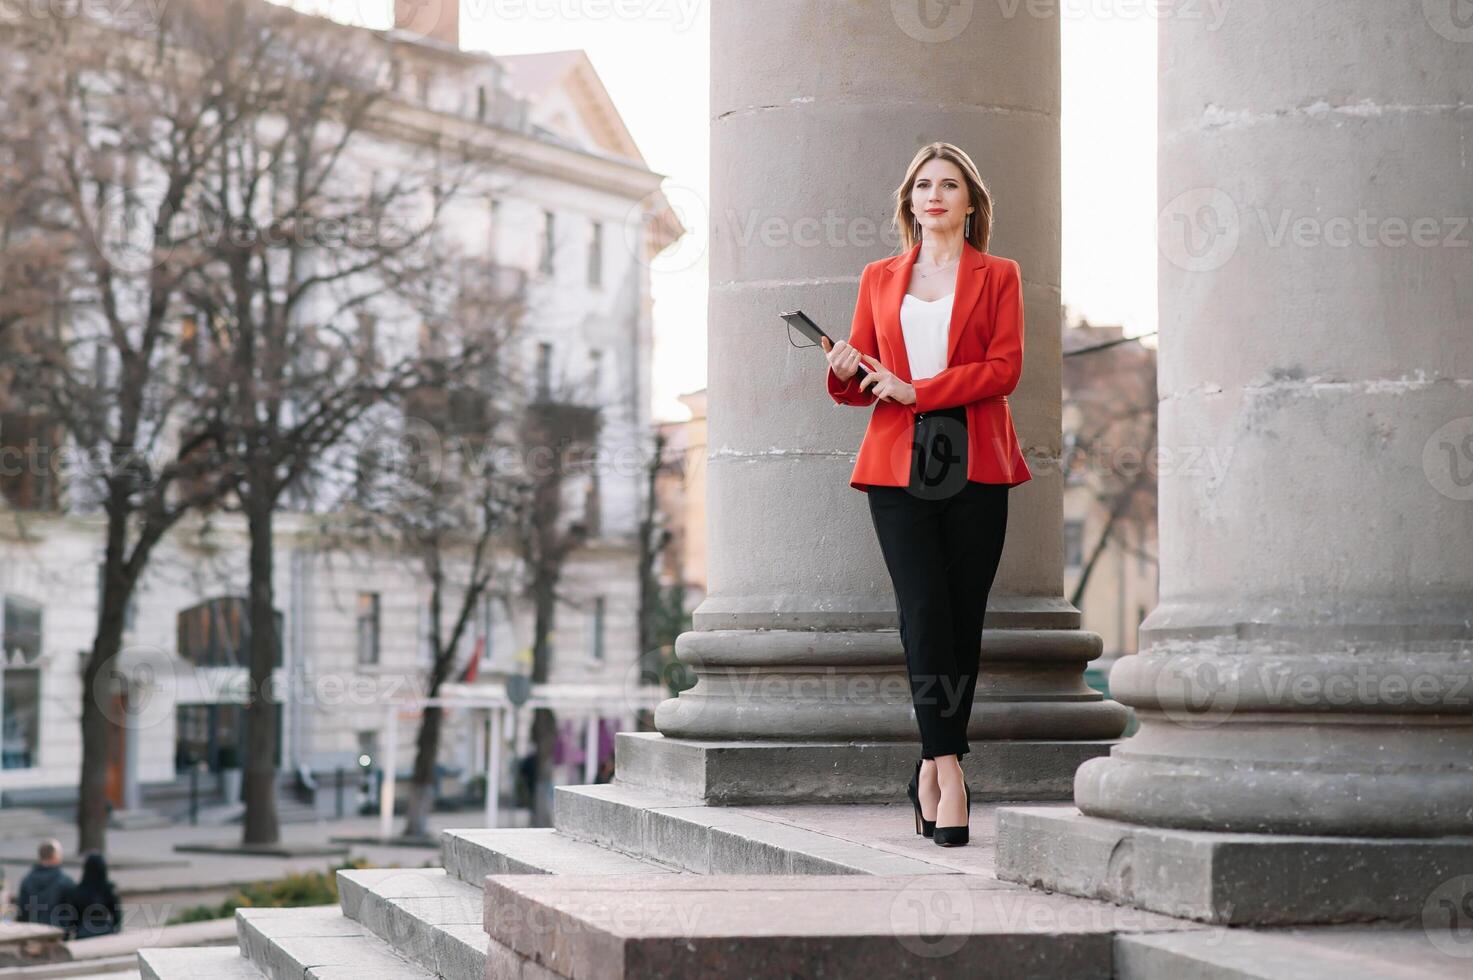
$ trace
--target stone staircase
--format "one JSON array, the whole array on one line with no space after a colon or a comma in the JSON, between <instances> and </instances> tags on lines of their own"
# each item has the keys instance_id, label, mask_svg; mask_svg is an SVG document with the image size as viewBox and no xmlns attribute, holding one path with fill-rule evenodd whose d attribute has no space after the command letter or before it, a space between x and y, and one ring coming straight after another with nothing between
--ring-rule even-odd
<instances>
[{"instance_id":1,"label":"stone staircase","mask_svg":"<svg viewBox=\"0 0 1473 980\"><path fill-rule=\"evenodd\" d=\"M598 789L605 798L612 784L556 788L558 827L450 830L442 833L440 869L373 869L338 872L339 907L239 909L236 916L238 948L142 949L138 957L144 980L193 980L200 977L287 980L347 978L362 980L391 977L475 980L492 976L539 978L560 976L541 969L490 939L486 931L483 882L491 874L548 875L669 875L677 869L613 850L574 835L562 817L572 813L595 819L602 811L596 807L577 808L564 803L565 796ZM494 965L497 972L487 974L488 947ZM634 801L626 800L614 805L631 807Z\"/></svg>"},{"instance_id":2,"label":"stone staircase","mask_svg":"<svg viewBox=\"0 0 1473 980\"><path fill-rule=\"evenodd\" d=\"M238 949L141 949L141 976L161 980L209 977L230 980L376 980L393 977L445 980L553 980L566 977L654 980L694 977L822 977L884 975L936 978L998 976L1163 980L1188 976L1285 980L1290 977L1453 976L1457 973L1407 972L1409 963L1436 965L1423 934L1405 930L1234 930L999 881L994 870L997 805L973 803L971 846L946 849L915 835L908 810L901 803L712 805L662 786L624 782L617 774L613 783L555 788L554 827L448 830L441 837L441 868L340 871L338 907L237 910ZM1355 944L1363 969L1349 971L1339 950Z\"/></svg>"},{"instance_id":3,"label":"stone staircase","mask_svg":"<svg viewBox=\"0 0 1473 980\"><path fill-rule=\"evenodd\" d=\"M556 787L554 828L447 830L441 836L441 868L339 871L340 906L299 909L240 909L236 918L239 949L144 949L138 954L143 977L170 980L207 976L281 980L408 978L552 980L566 976L697 976L701 971L688 964L652 972L633 968L644 946L564 922L554 929L526 929L539 912L558 920L557 894L523 895L506 883L555 875L554 892L575 896L662 896L699 910L717 934L732 894L743 895L742 908L769 894L794 904L789 912L777 908L773 928L807 920L786 942L797 950L774 954L740 935L721 937L715 946L727 962L744 946L757 956L821 957L828 975L844 975L876 960L874 943L911 961L927 962L924 947L905 948L888 924L900 895L919 900L914 881L938 881L947 900L985 892L1027 905L1086 908L1100 903L1038 894L979 875L964 875L957 861L982 859L986 848L942 849L914 835L901 806L857 806L872 820L893 824L897 836L917 857L786 820L786 807L718 807L618 781L607 784ZM1028 937L1016 927L997 929L995 942L972 941L973 957L933 960L949 971L934 976L974 975L979 965L1018 955L1032 976L1089 976L1091 962L1109 967L1112 929L1108 924L1061 938L1048 929ZM885 920L864 942L836 944L834 933L848 934L847 914L831 907L836 895L856 904L855 913ZM1192 928L1167 917L1147 916L1155 930ZM752 921L736 921L738 932L760 931ZM818 808L838 817L843 807L827 806ZM498 887L487 892L488 875Z\"/></svg>"}]
</instances>

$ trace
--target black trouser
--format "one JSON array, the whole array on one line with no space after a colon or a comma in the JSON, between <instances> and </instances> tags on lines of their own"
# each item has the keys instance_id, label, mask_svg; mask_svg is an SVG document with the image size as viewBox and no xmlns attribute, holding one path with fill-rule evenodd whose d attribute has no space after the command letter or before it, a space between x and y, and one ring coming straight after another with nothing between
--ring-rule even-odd
<instances>
[{"instance_id":1,"label":"black trouser","mask_svg":"<svg viewBox=\"0 0 1473 980\"><path fill-rule=\"evenodd\" d=\"M921 482L922 473L937 474L922 457L912 470L910 487L870 486L867 494L872 518L894 589L915 714L921 738L923 758L954 754L960 758L970 751L966 736L977 679L985 608L1004 544L1009 485L951 481L952 491L941 496Z\"/></svg>"}]
</instances>

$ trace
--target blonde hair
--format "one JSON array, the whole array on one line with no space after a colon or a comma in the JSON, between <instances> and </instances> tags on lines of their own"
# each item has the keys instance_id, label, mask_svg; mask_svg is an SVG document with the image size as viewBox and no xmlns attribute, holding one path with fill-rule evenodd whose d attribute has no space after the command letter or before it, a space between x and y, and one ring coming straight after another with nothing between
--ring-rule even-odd
<instances>
[{"instance_id":1,"label":"blonde hair","mask_svg":"<svg viewBox=\"0 0 1473 980\"><path fill-rule=\"evenodd\" d=\"M959 168L967 185L970 202L975 210L970 216L970 233L966 237L967 242L979 251L987 252L993 221L993 209L992 198L975 165L966 152L951 143L939 141L922 146L908 166L903 182L896 190L895 224L901 238L901 251L909 251L920 238L919 224L913 212L910 199L919 169L931 159L949 160Z\"/></svg>"}]
</instances>

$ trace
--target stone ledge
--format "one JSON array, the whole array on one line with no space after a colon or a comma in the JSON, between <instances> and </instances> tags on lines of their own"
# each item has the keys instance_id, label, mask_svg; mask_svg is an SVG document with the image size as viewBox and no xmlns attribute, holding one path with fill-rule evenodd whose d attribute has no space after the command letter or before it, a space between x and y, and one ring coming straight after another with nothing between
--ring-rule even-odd
<instances>
[{"instance_id":1,"label":"stone ledge","mask_svg":"<svg viewBox=\"0 0 1473 980\"><path fill-rule=\"evenodd\" d=\"M903 741L724 741L670 738L656 732L621 732L616 735L616 782L655 790L694 801L723 806L783 803L890 803L900 799L920 752L919 743ZM1108 755L1117 740L973 740L965 762L975 801L1072 801L1074 773L1084 761Z\"/></svg>"},{"instance_id":2,"label":"stone ledge","mask_svg":"<svg viewBox=\"0 0 1473 980\"><path fill-rule=\"evenodd\" d=\"M953 873L954 869L844 838L745 813L731 807L713 807L678 799L645 789L612 783L581 786L560 786L555 789L554 821L557 832L637 857L702 874L791 874L920 875ZM900 826L909 816L896 806L896 821Z\"/></svg>"},{"instance_id":3,"label":"stone ledge","mask_svg":"<svg viewBox=\"0 0 1473 980\"><path fill-rule=\"evenodd\" d=\"M999 879L1211 923L1245 925L1419 921L1429 894L1440 884L1473 868L1473 836L1426 839L1344 838L1193 831L1153 828L1086 816L1071 808L1002 807L997 810L996 872Z\"/></svg>"},{"instance_id":4,"label":"stone ledge","mask_svg":"<svg viewBox=\"0 0 1473 980\"><path fill-rule=\"evenodd\" d=\"M565 835L551 828L497 828L487 829L445 830L441 837L441 857L446 873L479 889L489 874L648 873L671 873L671 868Z\"/></svg>"},{"instance_id":5,"label":"stone ledge","mask_svg":"<svg viewBox=\"0 0 1473 980\"><path fill-rule=\"evenodd\" d=\"M1004 976L1106 980L1113 975L1112 938L1116 932L1203 928L1145 912L1038 892L973 875L909 876L712 876L682 874L665 876L492 876L487 879L485 927L493 939L557 975L604 980L670 980L694 976L922 976L934 978Z\"/></svg>"},{"instance_id":6,"label":"stone ledge","mask_svg":"<svg viewBox=\"0 0 1473 980\"><path fill-rule=\"evenodd\" d=\"M342 914L371 932L401 956L406 957L438 977L460 980L481 980L486 974L486 935L482 929L483 897L480 889L447 875L443 869L397 869L390 868L337 872Z\"/></svg>"},{"instance_id":7,"label":"stone ledge","mask_svg":"<svg viewBox=\"0 0 1473 980\"><path fill-rule=\"evenodd\" d=\"M401 956L359 924L344 917L337 905L302 908L238 908L236 918L241 952L262 973L271 980L383 980L435 980L434 975Z\"/></svg>"},{"instance_id":8,"label":"stone ledge","mask_svg":"<svg viewBox=\"0 0 1473 980\"><path fill-rule=\"evenodd\" d=\"M1115 963L1117 980L1386 980L1394 978L1465 980L1473 970L1473 959L1454 957L1436 949L1424 930L1350 926L1266 931L1216 927L1194 932L1120 935L1116 937Z\"/></svg>"},{"instance_id":9,"label":"stone ledge","mask_svg":"<svg viewBox=\"0 0 1473 980\"><path fill-rule=\"evenodd\" d=\"M205 977L214 980L262 980L263 974L244 958L236 947L208 947L146 948L138 950L137 959L142 980L200 980Z\"/></svg>"}]
</instances>

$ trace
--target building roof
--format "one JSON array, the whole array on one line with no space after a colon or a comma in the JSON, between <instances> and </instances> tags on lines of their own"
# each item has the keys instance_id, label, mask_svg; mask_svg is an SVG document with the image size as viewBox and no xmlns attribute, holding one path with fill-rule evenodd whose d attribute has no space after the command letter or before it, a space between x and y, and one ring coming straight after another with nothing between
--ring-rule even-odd
<instances>
[{"instance_id":1,"label":"building roof","mask_svg":"<svg viewBox=\"0 0 1473 980\"><path fill-rule=\"evenodd\" d=\"M542 103L560 88L565 91L576 107L583 125L596 141L598 146L587 148L632 161L644 167L648 166L622 119L615 104L585 51L578 48L558 51L513 55L499 55L495 58L507 68L509 86L536 104Z\"/></svg>"}]
</instances>

